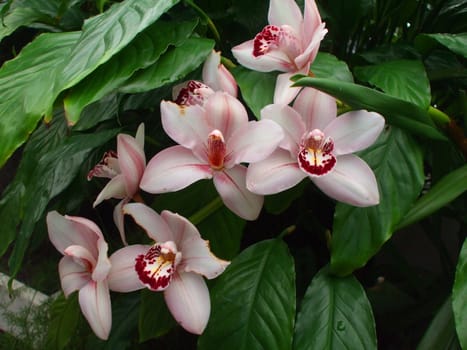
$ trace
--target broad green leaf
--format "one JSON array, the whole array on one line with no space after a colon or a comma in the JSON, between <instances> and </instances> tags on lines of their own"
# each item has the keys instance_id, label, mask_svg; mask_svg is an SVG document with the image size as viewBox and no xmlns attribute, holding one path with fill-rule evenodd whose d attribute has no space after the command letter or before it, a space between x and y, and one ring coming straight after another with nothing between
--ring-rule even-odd
<instances>
[{"instance_id":1,"label":"broad green leaf","mask_svg":"<svg viewBox=\"0 0 467 350\"><path fill-rule=\"evenodd\" d=\"M328 268L324 268L314 277L304 296L297 318L293 348L297 350L308 349L320 349L324 350L335 349L377 349L375 323L371 307L363 288L354 276L340 277L333 276L328 273Z\"/></svg>"},{"instance_id":2,"label":"broad green leaf","mask_svg":"<svg viewBox=\"0 0 467 350\"><path fill-rule=\"evenodd\" d=\"M331 270L339 275L346 275L365 264L391 236L395 227L411 206L418 196L424 183L423 162L422 152L417 142L404 132L394 127L383 133L375 144L360 155L374 171L380 189L380 205L364 208L359 208L340 203L336 205L331 243Z\"/></svg>"},{"instance_id":3,"label":"broad green leaf","mask_svg":"<svg viewBox=\"0 0 467 350\"><path fill-rule=\"evenodd\" d=\"M79 121L73 127L73 131L80 131L87 130L94 127L99 123L110 119L117 115L119 106L119 99L117 93L112 93L85 107L81 113Z\"/></svg>"},{"instance_id":4,"label":"broad green leaf","mask_svg":"<svg viewBox=\"0 0 467 350\"><path fill-rule=\"evenodd\" d=\"M356 67L354 71L355 75L359 80L367 82L390 95L405 101L413 103L424 109L429 107L431 100L430 85L423 63L415 60L395 60L369 66Z\"/></svg>"},{"instance_id":5,"label":"broad green leaf","mask_svg":"<svg viewBox=\"0 0 467 350\"><path fill-rule=\"evenodd\" d=\"M234 259L223 274L219 277L211 291L212 308L209 322L206 329L199 339L198 346L199 350L218 349L222 343L222 349L249 350L253 349L284 350L291 349L295 312L295 279L294 262L284 242L278 239L272 239L258 243L247 248Z\"/></svg>"},{"instance_id":6,"label":"broad green leaf","mask_svg":"<svg viewBox=\"0 0 467 350\"><path fill-rule=\"evenodd\" d=\"M432 320L416 349L419 350L461 350L455 331L453 315L451 304L451 297L449 297L443 304Z\"/></svg>"},{"instance_id":7,"label":"broad green leaf","mask_svg":"<svg viewBox=\"0 0 467 350\"><path fill-rule=\"evenodd\" d=\"M467 190L467 165L465 165L448 174L433 185L433 187L414 204L399 223L396 229L400 229L416 222L428 216L449 203Z\"/></svg>"},{"instance_id":8,"label":"broad green leaf","mask_svg":"<svg viewBox=\"0 0 467 350\"><path fill-rule=\"evenodd\" d=\"M57 73L57 68L75 43L80 35L76 32L62 33L43 34L38 37L30 44L24 48L16 58L4 64L0 70L0 168L16 149L25 142L31 132L35 129L38 122L51 106L55 97L54 80Z\"/></svg>"},{"instance_id":9,"label":"broad green leaf","mask_svg":"<svg viewBox=\"0 0 467 350\"><path fill-rule=\"evenodd\" d=\"M138 330L139 328L139 341L144 342L150 339L157 338L167 333L170 329L176 325L176 323L168 309L162 292L154 292L144 288L141 292L141 299L139 313Z\"/></svg>"},{"instance_id":10,"label":"broad green leaf","mask_svg":"<svg viewBox=\"0 0 467 350\"><path fill-rule=\"evenodd\" d=\"M202 64L210 53L214 47L214 41L209 39L192 37L179 46L168 50L155 64L147 68L137 72L120 89L121 92L130 93L136 93L148 91L177 81L184 77Z\"/></svg>"},{"instance_id":11,"label":"broad green leaf","mask_svg":"<svg viewBox=\"0 0 467 350\"><path fill-rule=\"evenodd\" d=\"M180 46L193 31L198 21L182 22L168 21L158 21L146 30L139 34L132 42L113 57L107 62L99 67L76 86L72 88L70 92L66 97L64 101L67 118L72 124L76 123L84 107L93 102L98 100L110 92L114 91L128 79L136 70L146 68L158 60L161 54L165 52L170 45Z\"/></svg>"},{"instance_id":12,"label":"broad green leaf","mask_svg":"<svg viewBox=\"0 0 467 350\"><path fill-rule=\"evenodd\" d=\"M306 77L297 79L294 85L299 86L310 86L332 95L354 108L359 109L365 109L381 113L386 118L387 122L394 125L414 133L430 138L442 140L446 140L446 137L438 131L426 111L413 104L372 89L360 85L344 82L340 82L328 79Z\"/></svg>"},{"instance_id":13,"label":"broad green leaf","mask_svg":"<svg viewBox=\"0 0 467 350\"><path fill-rule=\"evenodd\" d=\"M418 46L425 47L430 46L430 42L434 41L446 47L453 52L467 58L467 33L450 34L448 33L437 33L433 34L423 34L419 35L416 39L416 45Z\"/></svg>"},{"instance_id":14,"label":"broad green leaf","mask_svg":"<svg viewBox=\"0 0 467 350\"><path fill-rule=\"evenodd\" d=\"M86 21L83 27L82 34L71 52L67 55L63 57L65 65L60 76L58 85L63 89L65 89L75 85L99 66L104 63L121 50L135 38L135 36L153 23L163 14L178 2L178 0L127 0L116 4L100 15L91 18Z\"/></svg>"},{"instance_id":15,"label":"broad green leaf","mask_svg":"<svg viewBox=\"0 0 467 350\"><path fill-rule=\"evenodd\" d=\"M61 294L52 302L50 309L50 320L47 328L46 345L47 349L54 350L58 350L65 349L73 338L76 332L76 328L80 317L80 312L77 293L73 293L67 299Z\"/></svg>"},{"instance_id":16,"label":"broad green leaf","mask_svg":"<svg viewBox=\"0 0 467 350\"><path fill-rule=\"evenodd\" d=\"M337 59L337 57L328 53L319 52L312 64L311 69L312 74L319 78L326 78L340 81L353 82L353 77L346 63Z\"/></svg>"},{"instance_id":17,"label":"broad green leaf","mask_svg":"<svg viewBox=\"0 0 467 350\"><path fill-rule=\"evenodd\" d=\"M260 112L262 108L269 104L273 104L273 100L277 74L271 73L264 73L250 70L238 65L232 72L240 89L242 96L245 102L252 111L257 119L261 119Z\"/></svg>"},{"instance_id":18,"label":"broad green leaf","mask_svg":"<svg viewBox=\"0 0 467 350\"><path fill-rule=\"evenodd\" d=\"M460 252L459 259L457 264L454 284L452 294L452 305L456 329L460 344L464 349L467 348L467 276L467 238L464 242Z\"/></svg>"}]
</instances>

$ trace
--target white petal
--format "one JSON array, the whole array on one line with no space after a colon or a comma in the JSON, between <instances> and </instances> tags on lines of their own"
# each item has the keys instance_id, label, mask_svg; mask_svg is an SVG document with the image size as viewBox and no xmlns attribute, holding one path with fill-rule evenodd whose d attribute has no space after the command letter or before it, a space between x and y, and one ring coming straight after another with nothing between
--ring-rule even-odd
<instances>
[{"instance_id":1,"label":"white petal","mask_svg":"<svg viewBox=\"0 0 467 350\"><path fill-rule=\"evenodd\" d=\"M98 282L104 280L107 276L111 267L110 261L107 256L108 246L104 239L100 238L97 243L98 251L98 256L97 263L94 268L92 275L93 280Z\"/></svg>"},{"instance_id":2,"label":"white petal","mask_svg":"<svg viewBox=\"0 0 467 350\"><path fill-rule=\"evenodd\" d=\"M293 27L297 32L300 32L303 19L302 14L298 6L294 0L270 0L270 5L268 13L268 20L270 24L278 26L285 25L289 25Z\"/></svg>"},{"instance_id":3,"label":"white petal","mask_svg":"<svg viewBox=\"0 0 467 350\"><path fill-rule=\"evenodd\" d=\"M164 219L151 208L141 203L128 203L123 208L124 213L132 216L136 223L145 230L149 237L155 241L160 243L174 240L170 227L166 223Z\"/></svg>"},{"instance_id":4,"label":"white petal","mask_svg":"<svg viewBox=\"0 0 467 350\"><path fill-rule=\"evenodd\" d=\"M146 287L141 283L135 270L135 260L137 256L146 254L151 247L147 245L131 245L120 249L113 253L110 257L111 269L107 278L109 289L118 292L130 292L144 288Z\"/></svg>"},{"instance_id":5,"label":"white petal","mask_svg":"<svg viewBox=\"0 0 467 350\"><path fill-rule=\"evenodd\" d=\"M127 197L127 190L125 184L125 179L123 174L119 174L111 179L102 190L98 195L94 203L93 204L93 208L99 204L104 200L112 198L116 198L121 199Z\"/></svg>"},{"instance_id":6,"label":"white petal","mask_svg":"<svg viewBox=\"0 0 467 350\"><path fill-rule=\"evenodd\" d=\"M79 303L82 311L90 326L96 335L103 340L107 340L109 335L112 323L111 306L109 289L106 280L99 282L91 281L80 290L79 295Z\"/></svg>"},{"instance_id":7,"label":"white petal","mask_svg":"<svg viewBox=\"0 0 467 350\"><path fill-rule=\"evenodd\" d=\"M146 161L144 151L140 146L136 139L129 135L123 134L119 134L117 138L117 149L119 166L124 179L126 192L126 196L131 198L138 191L139 183L145 169Z\"/></svg>"},{"instance_id":8,"label":"white petal","mask_svg":"<svg viewBox=\"0 0 467 350\"><path fill-rule=\"evenodd\" d=\"M316 31L322 22L320 14L315 0L305 0L304 13L304 34L306 42L310 43Z\"/></svg>"},{"instance_id":9,"label":"white petal","mask_svg":"<svg viewBox=\"0 0 467 350\"><path fill-rule=\"evenodd\" d=\"M346 113L340 116L330 123L324 131L325 135L331 137L334 142L334 155L344 155L362 150L374 143L384 128L385 122L384 118L377 113L360 110Z\"/></svg>"},{"instance_id":10,"label":"white petal","mask_svg":"<svg viewBox=\"0 0 467 350\"><path fill-rule=\"evenodd\" d=\"M214 90L217 91L224 91L235 97L237 96L237 85L235 80L231 73L226 69L224 65L220 63L221 59L220 53L213 50L204 63L202 72L203 82Z\"/></svg>"},{"instance_id":11,"label":"white petal","mask_svg":"<svg viewBox=\"0 0 467 350\"><path fill-rule=\"evenodd\" d=\"M262 72L281 71L285 72L289 71L294 63L291 60L284 52L277 50L273 50L263 55L257 57L253 56L254 40L250 40L232 48L232 53L239 63L243 66L252 70Z\"/></svg>"},{"instance_id":12,"label":"white petal","mask_svg":"<svg viewBox=\"0 0 467 350\"><path fill-rule=\"evenodd\" d=\"M289 79L294 75L301 72L296 72L279 74L277 77L274 94L274 98L273 100L275 104L280 104L287 105L295 98L302 88L300 87L292 87L293 82Z\"/></svg>"},{"instance_id":13,"label":"white petal","mask_svg":"<svg viewBox=\"0 0 467 350\"><path fill-rule=\"evenodd\" d=\"M226 207L242 218L248 220L254 220L259 216L264 200L263 196L250 192L246 187L246 166L238 165L234 167L214 174L214 184Z\"/></svg>"},{"instance_id":14,"label":"white petal","mask_svg":"<svg viewBox=\"0 0 467 350\"><path fill-rule=\"evenodd\" d=\"M325 194L339 201L359 207L373 206L379 204L379 195L377 182L373 172L369 166L361 159L354 155L344 155L337 158L337 162L332 172L322 177L313 177L312 180Z\"/></svg>"},{"instance_id":15,"label":"white petal","mask_svg":"<svg viewBox=\"0 0 467 350\"><path fill-rule=\"evenodd\" d=\"M168 288L164 291L164 295L168 308L177 322L187 331L196 334L201 334L204 330L209 319L210 311L210 303L209 292L203 278L199 275L192 273L182 273L175 273Z\"/></svg>"},{"instance_id":16,"label":"white petal","mask_svg":"<svg viewBox=\"0 0 467 350\"><path fill-rule=\"evenodd\" d=\"M125 198L117 204L114 208L113 215L113 219L116 226L120 234L120 236L124 245L128 245L126 238L125 232L124 219L123 206L128 203L129 199Z\"/></svg>"},{"instance_id":17,"label":"white petal","mask_svg":"<svg viewBox=\"0 0 467 350\"><path fill-rule=\"evenodd\" d=\"M167 210L161 212L161 217L166 224L169 229L170 233L170 238L165 241L173 241L177 247L178 251L182 251L182 255L185 253L182 249L185 240L190 241L199 239L201 240L200 234L197 228L188 220L184 217L176 213L171 212Z\"/></svg>"},{"instance_id":18,"label":"white petal","mask_svg":"<svg viewBox=\"0 0 467 350\"><path fill-rule=\"evenodd\" d=\"M313 35L306 48L300 55L295 58L295 63L297 67L306 68L307 72L309 69L309 67L316 57L322 40L327 33L327 29L324 28L326 24L322 23L316 30Z\"/></svg>"},{"instance_id":19,"label":"white petal","mask_svg":"<svg viewBox=\"0 0 467 350\"><path fill-rule=\"evenodd\" d=\"M281 149L278 149L268 158L260 162L254 163L249 165L246 179L248 189L252 192L265 195L278 193L288 189L298 184L298 183L307 176L303 171L299 169L296 159L292 158L289 152Z\"/></svg>"},{"instance_id":20,"label":"white petal","mask_svg":"<svg viewBox=\"0 0 467 350\"><path fill-rule=\"evenodd\" d=\"M314 129L319 129L323 131L327 125L335 119L337 114L337 108L335 99L331 96L324 93L316 89L310 88L304 88L297 97L294 103L293 107L302 117L305 123L306 130L311 131Z\"/></svg>"},{"instance_id":21,"label":"white petal","mask_svg":"<svg viewBox=\"0 0 467 350\"><path fill-rule=\"evenodd\" d=\"M86 267L80 264L76 263L72 257L68 256L64 256L59 263L59 271L61 286L64 292L65 297L67 297L73 292L80 289L85 285L91 280L91 275Z\"/></svg>"}]
</instances>

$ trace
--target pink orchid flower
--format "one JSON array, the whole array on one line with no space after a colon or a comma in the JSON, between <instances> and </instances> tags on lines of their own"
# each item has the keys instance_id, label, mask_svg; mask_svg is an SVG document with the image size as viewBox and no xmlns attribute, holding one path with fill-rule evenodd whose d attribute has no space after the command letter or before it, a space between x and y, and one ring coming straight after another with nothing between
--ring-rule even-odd
<instances>
[{"instance_id":1,"label":"pink orchid flower","mask_svg":"<svg viewBox=\"0 0 467 350\"><path fill-rule=\"evenodd\" d=\"M111 267L107 254L108 247L100 230L92 221L80 217L62 216L57 211L48 212L47 220L48 231L50 240L59 252L64 255L59 264L59 272L62 288L66 298L75 291L79 290L79 302L81 309L91 328L98 337L105 340L109 335L112 322L110 297L107 278Z\"/></svg>"},{"instance_id":2,"label":"pink orchid flower","mask_svg":"<svg viewBox=\"0 0 467 350\"><path fill-rule=\"evenodd\" d=\"M211 279L216 277L222 273L229 263L214 256L209 248L209 242L202 239L196 227L184 217L169 211L163 211L159 216L155 211L141 203L131 203L124 206L125 213L131 215L134 219L147 233L149 237L155 241L155 245L131 245L118 250L110 257L112 268L109 274L109 286L111 290L119 292L130 292L146 287L153 291L163 291L168 308L179 324L188 331L195 334L202 334L207 324L210 313L210 304L209 291L202 276Z\"/></svg>"},{"instance_id":3,"label":"pink orchid flower","mask_svg":"<svg viewBox=\"0 0 467 350\"><path fill-rule=\"evenodd\" d=\"M274 98L274 103L289 104L299 92L300 88L291 87L290 77L299 73L307 75L311 64L317 55L320 43L327 32L321 18L314 0L305 0L304 17L294 0L270 0L268 19L269 24L251 40L234 47L231 51L239 63L250 69L263 72L277 71L286 72L277 76Z\"/></svg>"},{"instance_id":4,"label":"pink orchid flower","mask_svg":"<svg viewBox=\"0 0 467 350\"><path fill-rule=\"evenodd\" d=\"M123 242L127 245L124 230L122 207L138 193L140 180L143 174L145 168L146 162L144 151L144 124L140 124L135 137L125 134L119 134L117 137L117 152L111 151L105 153L103 158L88 174L87 179L90 180L94 177L110 178L111 179L99 194L93 204L94 208L104 200L111 198L123 199L115 208L113 214L115 222L118 228Z\"/></svg>"},{"instance_id":5,"label":"pink orchid flower","mask_svg":"<svg viewBox=\"0 0 467 350\"><path fill-rule=\"evenodd\" d=\"M234 97L224 92L216 92L207 98L203 106L197 105L186 106L166 101L161 102L161 113L162 125L167 134L179 144L161 151L149 161L140 183L141 189L151 193L161 193L178 191L201 179L213 179L216 188L225 205L232 211L244 219L253 220L257 218L261 210L264 198L247 190L245 180L247 169L242 163L256 162L265 158L275 150L283 136L282 128L270 120L248 121L248 115L242 104Z\"/></svg>"},{"instance_id":6,"label":"pink orchid flower","mask_svg":"<svg viewBox=\"0 0 467 350\"><path fill-rule=\"evenodd\" d=\"M384 128L384 118L376 113L362 110L349 112L337 117L335 99L315 89L305 88L298 96L292 107L285 105L267 105L261 112L263 120L273 120L283 127L285 135L278 150L265 160L250 165L247 174L247 186L251 191L261 194L274 194L294 186L307 176L327 195L339 201L361 207L379 204L379 194L376 179L373 172L363 160L352 153L369 147L377 138Z\"/></svg>"}]
</instances>

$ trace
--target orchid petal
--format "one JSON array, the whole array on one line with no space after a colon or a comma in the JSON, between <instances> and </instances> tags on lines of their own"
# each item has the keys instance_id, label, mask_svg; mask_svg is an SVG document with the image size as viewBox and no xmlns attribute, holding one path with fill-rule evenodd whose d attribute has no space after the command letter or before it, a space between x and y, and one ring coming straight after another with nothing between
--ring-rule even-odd
<instances>
[{"instance_id":1,"label":"orchid petal","mask_svg":"<svg viewBox=\"0 0 467 350\"><path fill-rule=\"evenodd\" d=\"M119 174L111 179L101 191L98 195L94 203L93 202L93 207L95 207L103 201L112 198L116 198L121 199L127 197L127 190L125 184L125 179L123 174Z\"/></svg>"},{"instance_id":2,"label":"orchid petal","mask_svg":"<svg viewBox=\"0 0 467 350\"><path fill-rule=\"evenodd\" d=\"M153 209L141 203L129 203L124 206L123 210L125 214L131 215L137 224L146 231L147 235L151 238L156 242L162 243L168 241L173 241L174 239L170 228L160 215L156 213Z\"/></svg>"},{"instance_id":3,"label":"orchid petal","mask_svg":"<svg viewBox=\"0 0 467 350\"><path fill-rule=\"evenodd\" d=\"M304 28L304 34L306 42L311 42L314 35L318 28L322 23L321 17L315 0L305 0L304 9L304 22L303 20Z\"/></svg>"},{"instance_id":4,"label":"orchid petal","mask_svg":"<svg viewBox=\"0 0 467 350\"><path fill-rule=\"evenodd\" d=\"M145 288L143 284L140 280L135 270L135 260L137 256L146 254L151 246L145 245L130 245L114 252L109 259L112 266L107 279L110 290L118 292L130 292Z\"/></svg>"},{"instance_id":5,"label":"orchid petal","mask_svg":"<svg viewBox=\"0 0 467 350\"><path fill-rule=\"evenodd\" d=\"M201 276L193 273L187 273L179 272L174 274L173 278L168 288L164 291L164 295L168 308L177 322L187 331L196 334L201 334L204 330L209 319L210 311L210 303L209 292L205 282Z\"/></svg>"},{"instance_id":6,"label":"orchid petal","mask_svg":"<svg viewBox=\"0 0 467 350\"><path fill-rule=\"evenodd\" d=\"M300 32L303 19L302 14L298 6L294 0L270 0L270 4L268 14L268 20L269 24L278 26L287 25L293 26L296 31Z\"/></svg>"},{"instance_id":7,"label":"orchid petal","mask_svg":"<svg viewBox=\"0 0 467 350\"><path fill-rule=\"evenodd\" d=\"M314 183L327 195L339 201L359 207L373 206L379 204L379 195L377 182L374 173L364 161L355 155L344 155L337 158L337 162L332 172L324 176L311 178Z\"/></svg>"},{"instance_id":8,"label":"orchid petal","mask_svg":"<svg viewBox=\"0 0 467 350\"><path fill-rule=\"evenodd\" d=\"M283 73L278 75L277 77L274 94L274 98L273 100L275 104L280 104L287 105L295 98L302 88L300 87L292 87L293 82L290 79L291 77L300 72L294 72L290 73Z\"/></svg>"},{"instance_id":9,"label":"orchid petal","mask_svg":"<svg viewBox=\"0 0 467 350\"><path fill-rule=\"evenodd\" d=\"M294 62L297 67L306 67L309 71L309 66L315 59L317 55L320 45L320 43L328 31L325 27L325 23L321 23L314 33L310 41L307 41L308 45L305 49L300 55L295 58Z\"/></svg>"},{"instance_id":10,"label":"orchid petal","mask_svg":"<svg viewBox=\"0 0 467 350\"><path fill-rule=\"evenodd\" d=\"M250 163L259 161L264 159L272 153L278 146L284 135L281 127L275 122L265 119L257 122L253 121L249 123L232 134L232 137L228 140L227 147L230 153L230 158L225 165L228 169L230 166L244 162Z\"/></svg>"},{"instance_id":11,"label":"orchid petal","mask_svg":"<svg viewBox=\"0 0 467 350\"><path fill-rule=\"evenodd\" d=\"M256 71L263 72L270 72L276 70L286 72L292 70L294 64L288 56L283 52L279 50L273 50L263 55L256 57L253 55L254 45L254 40L250 40L232 48L232 53L239 63L243 66Z\"/></svg>"},{"instance_id":12,"label":"orchid petal","mask_svg":"<svg viewBox=\"0 0 467 350\"><path fill-rule=\"evenodd\" d=\"M124 223L124 219L123 206L128 203L129 199L125 198L117 204L114 208L113 215L113 219L116 226L120 234L120 236L124 245L128 245L126 239Z\"/></svg>"},{"instance_id":13,"label":"orchid petal","mask_svg":"<svg viewBox=\"0 0 467 350\"><path fill-rule=\"evenodd\" d=\"M305 178L306 174L298 168L297 160L291 157L290 153L282 149L278 149L273 154L263 161L255 163L249 165L246 180L248 189L253 192L264 195L278 193L288 189L298 184L301 180Z\"/></svg>"},{"instance_id":14,"label":"orchid petal","mask_svg":"<svg viewBox=\"0 0 467 350\"><path fill-rule=\"evenodd\" d=\"M246 110L242 103L234 97L224 92L217 92L209 97L205 104L205 115L208 123L212 129L211 131L215 129L220 130L225 139L228 140L234 131L239 128L248 123L248 115Z\"/></svg>"},{"instance_id":15,"label":"orchid petal","mask_svg":"<svg viewBox=\"0 0 467 350\"><path fill-rule=\"evenodd\" d=\"M111 267L110 261L107 256L108 246L103 238L99 238L97 242L98 256L96 264L92 273L92 279L98 282L104 280L107 276Z\"/></svg>"},{"instance_id":16,"label":"orchid petal","mask_svg":"<svg viewBox=\"0 0 467 350\"><path fill-rule=\"evenodd\" d=\"M65 256L60 260L58 268L60 277L61 284L65 297L67 297L75 291L81 289L85 285L91 280L91 275L86 267L82 265L77 263L71 256Z\"/></svg>"},{"instance_id":17,"label":"orchid petal","mask_svg":"<svg viewBox=\"0 0 467 350\"><path fill-rule=\"evenodd\" d=\"M294 103L293 107L302 117L305 123L306 129L310 131L316 129L324 130L327 125L336 118L337 110L336 102L334 98L316 89L310 88L304 88L298 96Z\"/></svg>"},{"instance_id":18,"label":"orchid petal","mask_svg":"<svg viewBox=\"0 0 467 350\"><path fill-rule=\"evenodd\" d=\"M119 165L125 182L126 196L131 197L138 191L139 183L145 169L146 161L144 151L134 137L124 134L119 134L117 138L117 149Z\"/></svg>"},{"instance_id":19,"label":"orchid petal","mask_svg":"<svg viewBox=\"0 0 467 350\"><path fill-rule=\"evenodd\" d=\"M218 75L219 85L221 90L226 92L234 97L237 97L238 93L238 87L235 79L228 69L222 64L218 67Z\"/></svg>"},{"instance_id":20,"label":"orchid petal","mask_svg":"<svg viewBox=\"0 0 467 350\"><path fill-rule=\"evenodd\" d=\"M144 123L141 123L138 127L135 137L136 142L137 142L140 149L143 150L144 150L145 132L145 127Z\"/></svg>"},{"instance_id":21,"label":"orchid petal","mask_svg":"<svg viewBox=\"0 0 467 350\"><path fill-rule=\"evenodd\" d=\"M154 156L147 165L146 170L141 180L140 187L145 191L151 193L163 193L176 191L184 188L201 179L210 179L212 176L212 171L209 165L200 161L191 151L181 146L175 146L165 149Z\"/></svg>"},{"instance_id":22,"label":"orchid petal","mask_svg":"<svg viewBox=\"0 0 467 350\"><path fill-rule=\"evenodd\" d=\"M244 166L238 165L230 169L226 169L222 172L216 172L214 175L214 184L224 203L230 210L242 218L248 220L255 220L259 215L264 201L263 197L249 191L246 187L245 177L247 169Z\"/></svg>"},{"instance_id":23,"label":"orchid petal","mask_svg":"<svg viewBox=\"0 0 467 350\"><path fill-rule=\"evenodd\" d=\"M334 141L334 154L337 156L356 152L365 149L374 143L384 128L385 122L384 118L377 113L360 110L345 113L332 121L323 131L324 133Z\"/></svg>"},{"instance_id":24,"label":"orchid petal","mask_svg":"<svg viewBox=\"0 0 467 350\"><path fill-rule=\"evenodd\" d=\"M201 239L199 232L195 226L191 222L181 215L165 210L161 212L161 217L168 227L171 234L170 239L167 239L167 241L173 241L177 247L178 250L182 252L183 259L185 253L182 248L184 240L190 241L194 240Z\"/></svg>"},{"instance_id":25,"label":"orchid petal","mask_svg":"<svg viewBox=\"0 0 467 350\"><path fill-rule=\"evenodd\" d=\"M213 50L204 63L202 72L203 82L214 90L217 91L224 91L237 98L237 85L235 80L233 76L226 68L221 62L221 58L220 53Z\"/></svg>"},{"instance_id":26,"label":"orchid petal","mask_svg":"<svg viewBox=\"0 0 467 350\"><path fill-rule=\"evenodd\" d=\"M305 132L305 126L301 116L294 109L287 105L272 104L265 107L261 110L261 119L266 120L270 119L278 124L282 127L284 135L283 139L281 140L280 147L289 151L293 154L297 154L299 150L299 146L301 138Z\"/></svg>"},{"instance_id":27,"label":"orchid petal","mask_svg":"<svg viewBox=\"0 0 467 350\"><path fill-rule=\"evenodd\" d=\"M69 256L75 259L75 261L81 261L83 266L88 267L88 269L93 269L97 262L96 259L89 250L82 246L76 245L71 245L66 248L64 252L66 256Z\"/></svg>"},{"instance_id":28,"label":"orchid petal","mask_svg":"<svg viewBox=\"0 0 467 350\"><path fill-rule=\"evenodd\" d=\"M79 303L82 311L90 326L96 335L103 340L107 340L110 332L112 321L110 295L106 280L99 282L91 281L79 291Z\"/></svg>"}]
</instances>

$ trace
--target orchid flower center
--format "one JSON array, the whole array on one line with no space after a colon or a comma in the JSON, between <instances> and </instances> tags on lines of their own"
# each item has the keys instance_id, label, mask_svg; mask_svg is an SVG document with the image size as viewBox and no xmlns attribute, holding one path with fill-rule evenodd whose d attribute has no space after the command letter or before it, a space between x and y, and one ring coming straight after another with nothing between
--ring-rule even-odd
<instances>
[{"instance_id":1,"label":"orchid flower center","mask_svg":"<svg viewBox=\"0 0 467 350\"><path fill-rule=\"evenodd\" d=\"M87 176L88 181L92 179L93 177L112 178L121 173L120 168L118 162L118 154L114 151L111 150L106 152L101 160L94 168L90 170Z\"/></svg>"},{"instance_id":2,"label":"orchid flower center","mask_svg":"<svg viewBox=\"0 0 467 350\"><path fill-rule=\"evenodd\" d=\"M255 36L254 41L253 56L258 57L268 53L269 52L274 49L278 49L282 51L290 58L291 62L301 53L301 45L297 34L291 26L285 25L280 27L272 25L267 25L262 31Z\"/></svg>"},{"instance_id":3,"label":"orchid flower center","mask_svg":"<svg viewBox=\"0 0 467 350\"><path fill-rule=\"evenodd\" d=\"M336 163L336 158L332 152L334 148L334 143L332 139L328 137L326 139L323 132L318 129L314 129L303 136L300 147L300 151L297 155L299 167L310 176L315 177L323 176L331 171L334 167Z\"/></svg>"},{"instance_id":4,"label":"orchid flower center","mask_svg":"<svg viewBox=\"0 0 467 350\"><path fill-rule=\"evenodd\" d=\"M212 169L217 170L222 170L224 166L224 161L226 153L226 147L222 133L218 130L215 130L210 133L208 137L207 148L207 153L210 165Z\"/></svg>"},{"instance_id":5,"label":"orchid flower center","mask_svg":"<svg viewBox=\"0 0 467 350\"><path fill-rule=\"evenodd\" d=\"M200 105L203 106L204 102L210 95L214 93L212 89L206 85L198 81L190 80L185 87L180 90L177 97L175 101L176 104L184 106Z\"/></svg>"},{"instance_id":6,"label":"orchid flower center","mask_svg":"<svg viewBox=\"0 0 467 350\"><path fill-rule=\"evenodd\" d=\"M170 241L162 243L157 243L152 246L145 255L139 255L136 259L135 269L141 282L151 290L156 291L161 291L166 289L169 285L176 268L182 257L181 252L178 252L175 243Z\"/></svg>"}]
</instances>

